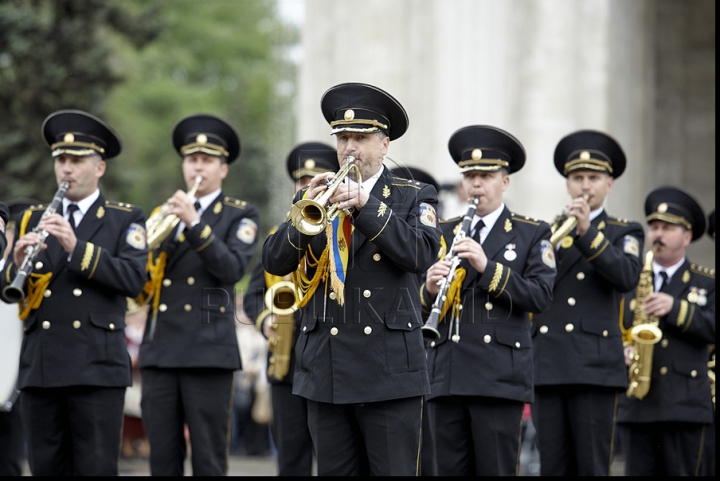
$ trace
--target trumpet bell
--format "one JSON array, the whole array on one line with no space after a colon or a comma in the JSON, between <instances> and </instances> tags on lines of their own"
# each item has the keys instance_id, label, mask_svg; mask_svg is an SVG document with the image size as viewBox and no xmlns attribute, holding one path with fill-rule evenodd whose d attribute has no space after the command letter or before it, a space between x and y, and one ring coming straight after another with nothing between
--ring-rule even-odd
<instances>
[{"instance_id":1,"label":"trumpet bell","mask_svg":"<svg viewBox=\"0 0 720 481\"><path fill-rule=\"evenodd\" d=\"M294 226L301 232L306 235L316 235L322 232L327 224L328 220L327 212L324 206L313 200L307 199L302 199L295 203L291 209L291 219Z\"/></svg>"}]
</instances>

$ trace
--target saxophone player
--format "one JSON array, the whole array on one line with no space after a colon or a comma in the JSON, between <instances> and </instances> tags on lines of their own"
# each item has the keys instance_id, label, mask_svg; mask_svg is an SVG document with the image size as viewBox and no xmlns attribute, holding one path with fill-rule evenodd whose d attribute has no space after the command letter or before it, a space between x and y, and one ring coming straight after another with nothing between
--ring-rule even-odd
<instances>
[{"instance_id":1,"label":"saxophone player","mask_svg":"<svg viewBox=\"0 0 720 481\"><path fill-rule=\"evenodd\" d=\"M559 141L554 152L554 166L565 179L566 189L571 199L567 214L576 219L576 226L556 244L558 267L550 309L533 315L533 339L535 399L531 411L540 458L540 476L608 476L614 452L616 401L626 388L628 380L623 355L622 335L619 324L619 307L623 294L636 286L642 265L640 254L645 237L641 224L609 215L603 205L626 166L626 157L618 141L603 132L582 130L570 133Z\"/></svg>"},{"instance_id":2,"label":"saxophone player","mask_svg":"<svg viewBox=\"0 0 720 481\"><path fill-rule=\"evenodd\" d=\"M255 206L226 194L222 186L231 165L241 154L240 135L227 120L208 114L194 114L179 120L172 131L172 143L182 161L182 172L189 194L179 189L167 201L167 216L177 216L180 221L149 256L148 265L154 274L151 279L152 304L140 349L140 371L142 382L141 410L143 423L150 445L150 471L152 475L182 476L187 452L183 427L187 424L192 449L191 460L193 475L222 476L227 474L227 460L234 371L242 368L235 326L235 285L243 276L256 249L259 212Z\"/></svg>"},{"instance_id":3,"label":"saxophone player","mask_svg":"<svg viewBox=\"0 0 720 481\"><path fill-rule=\"evenodd\" d=\"M313 463L313 447L308 425L307 412L307 400L292 393L294 369L294 347L299 331L300 311L295 311L294 320L289 336L289 351L276 356L272 351L268 357L268 380L271 385L271 398L273 414L271 430L277 452L276 461L278 476L311 476ZM326 172L338 172L339 166L336 149L324 143L316 142L305 142L294 147L287 157L286 162L287 173L294 184L294 194L306 187L314 176ZM250 319L255 321L257 329L268 339L288 335L280 325L274 326L279 317L264 303L267 289L284 279L270 274L263 269L262 264L258 263L254 270L243 301L243 308ZM281 368L279 359L286 359L287 363ZM278 374L273 374L273 369L278 369ZM283 347L288 348L283 338ZM279 321L286 323L287 318Z\"/></svg>"},{"instance_id":4,"label":"saxophone player","mask_svg":"<svg viewBox=\"0 0 720 481\"><path fill-rule=\"evenodd\" d=\"M698 476L703 447L703 440L714 417L707 363L709 346L715 342L715 287L714 270L693 264L686 256L687 247L705 234L706 220L702 208L691 195L676 187L661 187L650 192L645 199L645 214L649 226L648 241L650 245L659 243L652 265L654 276L655 292L648 294L643 301L643 311L658 318L662 339L654 346L649 391L642 400L621 396L618 412L618 420L621 430L626 476ZM626 319L624 323L627 329L632 323L632 319ZM628 300L635 299L635 295L629 295Z\"/></svg>"},{"instance_id":5,"label":"saxophone player","mask_svg":"<svg viewBox=\"0 0 720 481\"><path fill-rule=\"evenodd\" d=\"M104 199L98 185L112 159L121 153L121 142L114 130L98 118L80 110L62 110L49 115L42 126L43 136L52 153L56 180L66 191L62 199L56 195L58 208L46 216L46 206L35 206L26 211L19 225L13 253L3 270L0 282L3 292L24 261L28 247L38 245L46 233L44 248L37 255L24 292L20 315L24 330L17 387L22 390L21 414L28 451L29 466L33 475L71 476L75 475L104 476L117 475L126 387L131 384L131 367L123 331L127 297L138 296L146 280L145 263L147 248L145 240L145 216L139 207Z\"/></svg>"}]
</instances>

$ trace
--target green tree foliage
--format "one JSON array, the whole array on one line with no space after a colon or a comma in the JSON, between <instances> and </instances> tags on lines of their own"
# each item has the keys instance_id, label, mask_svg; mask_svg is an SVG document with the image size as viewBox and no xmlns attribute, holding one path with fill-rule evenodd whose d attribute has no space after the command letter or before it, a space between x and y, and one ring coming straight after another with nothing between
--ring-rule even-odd
<instances>
[{"instance_id":1,"label":"green tree foliage","mask_svg":"<svg viewBox=\"0 0 720 481\"><path fill-rule=\"evenodd\" d=\"M45 117L52 112L64 108L82 109L99 116L104 117L104 101L109 90L123 80L122 73L112 67L113 50L108 40L110 34L126 37L130 45L139 48L153 40L162 29L151 3L143 2L144 9L137 8L135 12L123 7L124 2L107 2L100 0L1 0L0 8L0 200L27 196L49 201L57 187L48 147L42 139L40 128Z\"/></svg>"},{"instance_id":2,"label":"green tree foliage","mask_svg":"<svg viewBox=\"0 0 720 481\"><path fill-rule=\"evenodd\" d=\"M291 99L294 92L295 65L285 58L286 49L297 42L298 30L279 21L273 0L0 0L0 199L31 196L48 201L57 187L48 150L39 132L42 121L50 113L61 108L82 108L104 119L121 135L124 148L119 158L110 160L102 185L106 197L143 206L147 215L178 189L187 190L181 175L181 159L172 146L171 132L176 122L187 114L210 113L226 118L238 129L242 144L242 155L232 165L223 187L227 194L260 206L263 223L260 234L264 235L274 221L267 221L273 170L284 172L284 157L292 146L293 119Z\"/></svg>"}]
</instances>

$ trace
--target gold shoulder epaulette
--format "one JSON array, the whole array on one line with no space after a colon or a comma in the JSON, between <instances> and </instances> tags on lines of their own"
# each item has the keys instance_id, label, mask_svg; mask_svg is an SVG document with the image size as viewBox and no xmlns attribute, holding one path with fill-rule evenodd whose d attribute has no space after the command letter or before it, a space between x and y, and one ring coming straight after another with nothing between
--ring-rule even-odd
<instances>
[{"instance_id":1,"label":"gold shoulder epaulette","mask_svg":"<svg viewBox=\"0 0 720 481\"><path fill-rule=\"evenodd\" d=\"M631 222L629 219L623 218L617 218L613 219L609 219L607 220L607 224L617 225L622 226L626 226Z\"/></svg>"},{"instance_id":2,"label":"gold shoulder epaulette","mask_svg":"<svg viewBox=\"0 0 720 481\"><path fill-rule=\"evenodd\" d=\"M233 207L240 209L244 209L248 203L245 201L226 196L223 201L224 204Z\"/></svg>"},{"instance_id":3,"label":"gold shoulder epaulette","mask_svg":"<svg viewBox=\"0 0 720 481\"><path fill-rule=\"evenodd\" d=\"M439 219L438 222L443 224L457 222L461 220L462 218L462 216L457 216L459 217L456 217L448 219Z\"/></svg>"},{"instance_id":4,"label":"gold shoulder epaulette","mask_svg":"<svg viewBox=\"0 0 720 481\"><path fill-rule=\"evenodd\" d=\"M714 275L715 273L714 269L709 268L700 266L699 265L691 264L690 270L695 273L709 277L714 279Z\"/></svg>"},{"instance_id":5,"label":"gold shoulder epaulette","mask_svg":"<svg viewBox=\"0 0 720 481\"><path fill-rule=\"evenodd\" d=\"M31 206L26 210L33 211L38 211L42 210L43 211L47 209L47 206L44 204L40 204L32 206Z\"/></svg>"},{"instance_id":6,"label":"gold shoulder epaulette","mask_svg":"<svg viewBox=\"0 0 720 481\"><path fill-rule=\"evenodd\" d=\"M106 199L105 204L106 207L120 210L128 212L132 212L132 204L107 200Z\"/></svg>"},{"instance_id":7,"label":"gold shoulder epaulette","mask_svg":"<svg viewBox=\"0 0 720 481\"><path fill-rule=\"evenodd\" d=\"M535 218L531 218L527 216L523 216L516 214L513 212L511 212L511 216L512 216L514 220L534 225L540 225L541 221Z\"/></svg>"},{"instance_id":8,"label":"gold shoulder epaulette","mask_svg":"<svg viewBox=\"0 0 720 481\"><path fill-rule=\"evenodd\" d=\"M419 180L417 181L395 176L391 185L399 187L409 187L417 189L421 188Z\"/></svg>"}]
</instances>

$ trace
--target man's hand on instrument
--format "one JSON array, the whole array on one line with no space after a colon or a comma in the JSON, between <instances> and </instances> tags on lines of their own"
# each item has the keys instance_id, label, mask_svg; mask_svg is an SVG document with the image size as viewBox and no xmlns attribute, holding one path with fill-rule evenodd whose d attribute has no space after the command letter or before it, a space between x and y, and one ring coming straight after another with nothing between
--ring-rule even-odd
<instances>
[{"instance_id":1,"label":"man's hand on instrument","mask_svg":"<svg viewBox=\"0 0 720 481\"><path fill-rule=\"evenodd\" d=\"M664 292L653 292L646 296L643 301L643 311L651 316L662 317L670 313L674 303L674 297Z\"/></svg>"},{"instance_id":2,"label":"man's hand on instrument","mask_svg":"<svg viewBox=\"0 0 720 481\"><path fill-rule=\"evenodd\" d=\"M369 195L357 182L347 177L344 182L340 184L331 198L329 203L334 204L338 201L338 210L353 209L362 210L362 209L369 199Z\"/></svg>"},{"instance_id":3,"label":"man's hand on instrument","mask_svg":"<svg viewBox=\"0 0 720 481\"><path fill-rule=\"evenodd\" d=\"M41 220L37 227L41 230L45 230L48 234L56 237L63 248L65 252L69 254L73 252L77 244L77 238L73 229L69 222L62 216L56 213L48 216Z\"/></svg>"},{"instance_id":4,"label":"man's hand on instrument","mask_svg":"<svg viewBox=\"0 0 720 481\"><path fill-rule=\"evenodd\" d=\"M453 251L460 259L467 259L472 267L476 269L479 273L483 273L487 265L488 260L486 255L482 246L473 239L469 237L461 238L453 245Z\"/></svg>"},{"instance_id":5,"label":"man's hand on instrument","mask_svg":"<svg viewBox=\"0 0 720 481\"><path fill-rule=\"evenodd\" d=\"M446 260L440 260L429 268L426 274L426 278L425 282L427 290L430 295L434 296L439 292L440 282L449 275L451 267L451 262Z\"/></svg>"},{"instance_id":6,"label":"man's hand on instrument","mask_svg":"<svg viewBox=\"0 0 720 481\"><path fill-rule=\"evenodd\" d=\"M173 207L168 211L168 215L176 215L186 226L190 226L195 221L200 219L200 217L187 193L181 190L177 190L167 202Z\"/></svg>"}]
</instances>

